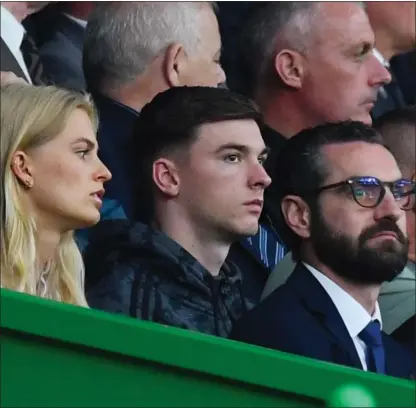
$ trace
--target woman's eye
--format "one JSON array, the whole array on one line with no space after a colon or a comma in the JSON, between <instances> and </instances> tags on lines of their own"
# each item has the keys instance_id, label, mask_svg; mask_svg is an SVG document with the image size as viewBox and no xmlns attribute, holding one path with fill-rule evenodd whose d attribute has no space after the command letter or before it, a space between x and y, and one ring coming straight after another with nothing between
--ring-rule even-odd
<instances>
[{"instance_id":1,"label":"woman's eye","mask_svg":"<svg viewBox=\"0 0 416 408\"><path fill-rule=\"evenodd\" d=\"M84 149L86 150L77 151L76 154L78 154L83 160L87 154L88 154L90 150L88 149Z\"/></svg>"}]
</instances>

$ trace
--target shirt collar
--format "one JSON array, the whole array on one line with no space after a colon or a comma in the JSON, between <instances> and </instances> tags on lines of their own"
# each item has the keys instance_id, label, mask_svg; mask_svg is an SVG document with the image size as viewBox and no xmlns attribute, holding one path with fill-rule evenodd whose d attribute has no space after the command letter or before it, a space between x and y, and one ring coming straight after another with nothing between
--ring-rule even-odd
<instances>
[{"instance_id":1,"label":"shirt collar","mask_svg":"<svg viewBox=\"0 0 416 408\"><path fill-rule=\"evenodd\" d=\"M355 338L371 321L378 320L382 326L382 323L381 315L378 303L376 301L375 310L373 316L370 316L366 310L350 295L329 278L308 264L304 263L306 267L319 282L328 294L330 297L342 318L347 329L351 337Z\"/></svg>"},{"instance_id":2,"label":"shirt collar","mask_svg":"<svg viewBox=\"0 0 416 408\"><path fill-rule=\"evenodd\" d=\"M87 21L85 20L80 19L73 16L69 14L65 13L63 13L64 15L70 19L75 22L79 25L84 28L86 28L87 24Z\"/></svg>"},{"instance_id":3,"label":"shirt collar","mask_svg":"<svg viewBox=\"0 0 416 408\"><path fill-rule=\"evenodd\" d=\"M389 69L390 68L390 64L379 51L375 48L373 48L373 53L374 55L381 64L385 67Z\"/></svg>"},{"instance_id":4,"label":"shirt collar","mask_svg":"<svg viewBox=\"0 0 416 408\"><path fill-rule=\"evenodd\" d=\"M16 19L10 11L3 6L0 6L1 22L0 27L1 37L7 45L12 53L14 54L19 51L25 32L23 25Z\"/></svg>"}]
</instances>

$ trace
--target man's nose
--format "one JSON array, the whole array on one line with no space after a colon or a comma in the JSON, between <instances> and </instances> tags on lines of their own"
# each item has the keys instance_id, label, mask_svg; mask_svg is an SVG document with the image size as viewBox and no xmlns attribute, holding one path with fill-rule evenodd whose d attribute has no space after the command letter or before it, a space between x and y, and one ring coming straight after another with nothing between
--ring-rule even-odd
<instances>
[{"instance_id":1,"label":"man's nose","mask_svg":"<svg viewBox=\"0 0 416 408\"><path fill-rule=\"evenodd\" d=\"M391 74L388 68L379 61L373 53L370 57L369 65L370 63L370 69L369 82L371 86L382 86L387 84L391 82L392 78Z\"/></svg>"},{"instance_id":2,"label":"man's nose","mask_svg":"<svg viewBox=\"0 0 416 408\"><path fill-rule=\"evenodd\" d=\"M271 183L272 181L270 177L263 166L259 163L258 163L252 168L252 173L250 178L250 182L251 186L255 187L256 186L260 186L264 189L268 187Z\"/></svg>"},{"instance_id":3,"label":"man's nose","mask_svg":"<svg viewBox=\"0 0 416 408\"><path fill-rule=\"evenodd\" d=\"M399 220L400 218L405 216L405 212L400 206L399 202L395 200L392 192L387 188L385 195L380 203L375 210L375 219L389 218L395 221Z\"/></svg>"}]
</instances>

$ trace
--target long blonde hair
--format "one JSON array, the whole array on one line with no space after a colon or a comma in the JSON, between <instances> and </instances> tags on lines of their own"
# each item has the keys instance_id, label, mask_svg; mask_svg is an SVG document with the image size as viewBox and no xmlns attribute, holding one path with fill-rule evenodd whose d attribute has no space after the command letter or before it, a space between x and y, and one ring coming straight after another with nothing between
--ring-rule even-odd
<instances>
[{"instance_id":1,"label":"long blonde hair","mask_svg":"<svg viewBox=\"0 0 416 408\"><path fill-rule=\"evenodd\" d=\"M37 87L21 84L10 84L1 86L1 146L0 153L1 163L0 200L1 220L0 224L1 270L1 283L2 287L38 296L37 290L39 271L37 271L36 224L35 219L22 202L22 188L11 168L13 154L18 150L25 150L41 146L54 138L63 131L70 115L77 108L84 110L89 116L96 131L98 122L95 109L89 98L82 94L50 86L46 87ZM81 254L75 242L72 230L62 235L55 257L49 265L47 290L43 297L78 305L87 306L84 291L84 268Z\"/></svg>"}]
</instances>

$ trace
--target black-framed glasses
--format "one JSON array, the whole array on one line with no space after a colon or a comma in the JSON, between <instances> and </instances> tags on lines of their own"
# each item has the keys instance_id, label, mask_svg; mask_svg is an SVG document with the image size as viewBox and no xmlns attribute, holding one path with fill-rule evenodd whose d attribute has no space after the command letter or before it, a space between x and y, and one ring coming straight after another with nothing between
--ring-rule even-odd
<instances>
[{"instance_id":1,"label":"black-framed glasses","mask_svg":"<svg viewBox=\"0 0 416 408\"><path fill-rule=\"evenodd\" d=\"M395 199L399 203L401 210L412 210L415 206L416 183L407 179L402 179L392 182L384 182L375 177L369 176L363 177L354 177L344 181L324 186L317 188L314 192L318 194L326 190L344 186L348 186L350 189L354 199L360 206L367 208L373 208L379 205L385 196L387 187L391 191Z\"/></svg>"}]
</instances>

